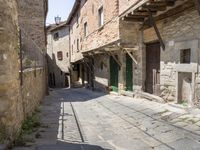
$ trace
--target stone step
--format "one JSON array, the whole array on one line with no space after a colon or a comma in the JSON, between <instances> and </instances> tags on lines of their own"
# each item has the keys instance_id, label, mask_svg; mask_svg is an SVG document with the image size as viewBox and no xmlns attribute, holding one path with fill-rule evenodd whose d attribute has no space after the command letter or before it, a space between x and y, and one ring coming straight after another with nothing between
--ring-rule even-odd
<instances>
[{"instance_id":1,"label":"stone step","mask_svg":"<svg viewBox=\"0 0 200 150\"><path fill-rule=\"evenodd\" d=\"M160 97L155 95L144 92L140 92L142 91L138 92L137 91L137 95L138 95L142 98L148 99L148 100L157 102L162 103L166 103L163 98Z\"/></svg>"}]
</instances>

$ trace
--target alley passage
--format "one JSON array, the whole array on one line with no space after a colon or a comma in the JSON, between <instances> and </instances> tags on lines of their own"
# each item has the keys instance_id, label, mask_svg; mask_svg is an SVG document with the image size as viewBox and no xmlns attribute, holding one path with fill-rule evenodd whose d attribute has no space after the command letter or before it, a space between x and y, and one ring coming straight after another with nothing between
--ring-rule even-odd
<instances>
[{"instance_id":1,"label":"alley passage","mask_svg":"<svg viewBox=\"0 0 200 150\"><path fill-rule=\"evenodd\" d=\"M84 89L63 89L59 90L55 90L51 92L50 96L46 97L42 107L41 118L42 123L49 126L41 132L41 138L37 139L33 146L25 149L50 150L99 150L103 149L114 150L200 150L200 120L199 116L191 115L180 109L142 99L135 99L123 96L105 95L101 93L94 92ZM21 150L22 148L15 148Z\"/></svg>"}]
</instances>

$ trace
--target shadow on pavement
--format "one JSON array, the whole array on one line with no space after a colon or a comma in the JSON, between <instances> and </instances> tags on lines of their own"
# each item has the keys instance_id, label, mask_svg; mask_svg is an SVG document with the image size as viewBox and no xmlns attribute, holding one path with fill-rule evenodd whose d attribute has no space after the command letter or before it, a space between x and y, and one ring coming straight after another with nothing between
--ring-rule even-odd
<instances>
[{"instance_id":1,"label":"shadow on pavement","mask_svg":"<svg viewBox=\"0 0 200 150\"><path fill-rule=\"evenodd\" d=\"M108 150L110 149L105 149L99 146L90 145L86 144L79 144L71 143L59 142L58 144L54 145L47 145L39 146L35 149L38 150Z\"/></svg>"}]
</instances>

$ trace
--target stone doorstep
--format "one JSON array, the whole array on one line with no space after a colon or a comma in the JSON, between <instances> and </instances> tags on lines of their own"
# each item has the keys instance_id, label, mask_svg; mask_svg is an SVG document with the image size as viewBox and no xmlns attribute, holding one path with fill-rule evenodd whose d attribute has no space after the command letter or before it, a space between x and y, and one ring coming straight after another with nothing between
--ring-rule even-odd
<instances>
[{"instance_id":1,"label":"stone doorstep","mask_svg":"<svg viewBox=\"0 0 200 150\"><path fill-rule=\"evenodd\" d=\"M135 92L127 91L121 91L121 95L131 97L133 98L135 94L133 93Z\"/></svg>"},{"instance_id":2,"label":"stone doorstep","mask_svg":"<svg viewBox=\"0 0 200 150\"><path fill-rule=\"evenodd\" d=\"M118 96L119 96L119 93L112 91L108 93L111 95Z\"/></svg>"},{"instance_id":3,"label":"stone doorstep","mask_svg":"<svg viewBox=\"0 0 200 150\"><path fill-rule=\"evenodd\" d=\"M155 95L144 92L138 91L140 92L136 92L135 95L139 95L141 98L149 99L147 100L154 101L160 103L166 103L163 98L160 97Z\"/></svg>"}]
</instances>

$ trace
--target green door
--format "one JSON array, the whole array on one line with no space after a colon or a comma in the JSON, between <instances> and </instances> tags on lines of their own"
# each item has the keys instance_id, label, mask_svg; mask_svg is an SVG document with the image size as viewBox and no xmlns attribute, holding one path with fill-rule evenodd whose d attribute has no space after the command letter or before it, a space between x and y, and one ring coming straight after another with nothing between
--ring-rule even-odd
<instances>
[{"instance_id":1,"label":"green door","mask_svg":"<svg viewBox=\"0 0 200 150\"><path fill-rule=\"evenodd\" d=\"M132 59L127 53L126 56L126 90L129 91L133 91L133 68Z\"/></svg>"},{"instance_id":2,"label":"green door","mask_svg":"<svg viewBox=\"0 0 200 150\"><path fill-rule=\"evenodd\" d=\"M115 60L114 60L112 56L110 58L110 86L111 86L113 91L118 92L118 79L119 67Z\"/></svg>"}]
</instances>

